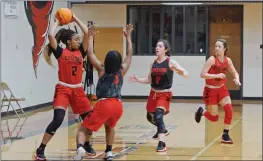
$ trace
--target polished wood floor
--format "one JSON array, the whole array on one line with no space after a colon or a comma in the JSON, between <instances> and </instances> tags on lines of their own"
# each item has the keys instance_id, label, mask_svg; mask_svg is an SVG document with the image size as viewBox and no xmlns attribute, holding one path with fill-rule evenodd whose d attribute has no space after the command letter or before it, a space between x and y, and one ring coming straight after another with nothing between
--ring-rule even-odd
<instances>
[{"instance_id":1,"label":"polished wood floor","mask_svg":"<svg viewBox=\"0 0 263 161\"><path fill-rule=\"evenodd\" d=\"M117 127L116 138L113 151L115 160L262 160L262 102L236 102L234 108L234 117L230 135L235 143L231 146L223 145L220 142L222 131L224 116L224 111L220 108L220 120L214 124L204 119L198 125L194 120L194 113L198 105L202 101L177 101L171 105L171 112L165 118L166 125L171 131L170 135L166 137L168 149L166 153L156 153L155 148L158 142L150 137L156 133L156 128L146 121L145 100L125 101L124 106L124 114ZM1 126L2 138L3 136L1 147L2 152L1 157L2 160L32 160L32 154L39 145L46 127L49 123L53 116L53 112L51 108L48 109L30 113L28 119L2 118ZM76 147L75 138L76 131L79 125L76 120L77 116L73 115L70 110L62 125L46 148L46 155L49 160L67 160L71 159ZM92 141L94 149L97 151L97 156L84 158L87 159L92 158L96 160L101 160L105 146L104 128L102 127L95 135Z\"/></svg>"}]
</instances>

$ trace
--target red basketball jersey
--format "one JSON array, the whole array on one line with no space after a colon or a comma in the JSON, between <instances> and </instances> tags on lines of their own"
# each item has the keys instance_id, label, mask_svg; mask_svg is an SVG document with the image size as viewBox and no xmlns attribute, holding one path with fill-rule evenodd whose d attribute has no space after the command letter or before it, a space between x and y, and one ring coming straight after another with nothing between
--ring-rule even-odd
<instances>
[{"instance_id":1,"label":"red basketball jersey","mask_svg":"<svg viewBox=\"0 0 263 161\"><path fill-rule=\"evenodd\" d=\"M211 66L210 70L207 72L210 74L217 74L221 73L226 74L229 64L228 66L228 60L226 56L225 55L224 60L222 63L215 55L215 64ZM206 79L206 84L216 86L220 86L224 84L225 84L227 79L225 78L223 79L217 78L213 79Z\"/></svg>"},{"instance_id":2,"label":"red basketball jersey","mask_svg":"<svg viewBox=\"0 0 263 161\"><path fill-rule=\"evenodd\" d=\"M59 69L58 73L59 77L59 81L70 84L77 84L82 83L82 76L83 60L84 62L83 57L80 50L70 51L72 50L67 49L63 49L61 56L58 59L58 63Z\"/></svg>"}]
</instances>

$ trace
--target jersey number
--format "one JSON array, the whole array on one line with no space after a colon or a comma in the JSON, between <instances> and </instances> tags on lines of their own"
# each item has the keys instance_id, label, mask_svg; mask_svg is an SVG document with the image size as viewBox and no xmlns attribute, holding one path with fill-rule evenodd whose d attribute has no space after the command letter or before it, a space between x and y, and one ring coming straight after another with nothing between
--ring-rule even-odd
<instances>
[{"instance_id":1,"label":"jersey number","mask_svg":"<svg viewBox=\"0 0 263 161\"><path fill-rule=\"evenodd\" d=\"M161 77L157 76L156 79L156 84L159 84Z\"/></svg>"},{"instance_id":2,"label":"jersey number","mask_svg":"<svg viewBox=\"0 0 263 161\"><path fill-rule=\"evenodd\" d=\"M77 67L76 66L72 66L72 76L76 76Z\"/></svg>"}]
</instances>

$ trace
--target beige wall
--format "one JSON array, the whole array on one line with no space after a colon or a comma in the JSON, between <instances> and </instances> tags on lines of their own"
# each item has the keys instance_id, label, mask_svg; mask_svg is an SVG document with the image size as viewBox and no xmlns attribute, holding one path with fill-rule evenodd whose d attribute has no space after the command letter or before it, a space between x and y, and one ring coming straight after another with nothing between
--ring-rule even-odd
<instances>
[{"instance_id":1,"label":"beige wall","mask_svg":"<svg viewBox=\"0 0 263 161\"><path fill-rule=\"evenodd\" d=\"M262 6L257 3L244 3L244 26L243 63L244 61L243 68L244 75L243 90L243 97L262 97L262 50L259 49L259 46L262 42ZM92 20L95 21L97 26L102 27L125 26L126 22L126 5L122 4L118 5L108 5L99 4L94 5L88 4L90 5L73 5L73 11L84 21ZM202 96L202 92L204 81L200 79L199 75L206 57L198 56L174 56L173 58L177 60L184 67L188 70L190 75L189 79L183 79L175 74L175 83L173 87L174 95L177 96ZM147 76L149 70L148 66L154 58L154 56L134 56L130 70L128 74L136 74L139 76ZM148 95L149 90L149 86L137 84L129 84L126 77L123 89L123 95L133 95L144 96ZM137 66L142 63L145 67ZM125 46L123 51L125 54Z\"/></svg>"},{"instance_id":2,"label":"beige wall","mask_svg":"<svg viewBox=\"0 0 263 161\"><path fill-rule=\"evenodd\" d=\"M24 7L24 1L17 1L18 14L18 18L9 18L4 15L4 2L1 2L2 4L0 9L1 15L0 21L1 25L1 59L1 81L5 82L9 85L13 92L17 97L25 97L25 101L20 102L21 106L24 107L32 106L44 103L50 102L53 100L55 84L58 82L57 68L53 68L47 65L43 58L43 53L39 58L39 63L37 69L37 79L33 70L32 55L32 47L34 43L32 29L27 19ZM52 15L49 23L53 23L55 11L59 8L63 7L67 7L67 2L55 2L53 8ZM1 112L6 111L6 108L3 108ZM17 108L16 102L13 107ZM54 59L54 63L56 66L56 60ZM48 43L48 40L45 42Z\"/></svg>"},{"instance_id":3,"label":"beige wall","mask_svg":"<svg viewBox=\"0 0 263 161\"><path fill-rule=\"evenodd\" d=\"M72 8L74 12L81 20L88 21L95 21L97 26L104 27L109 27L124 26L126 22L126 5L111 5L107 4L109 5L73 5Z\"/></svg>"},{"instance_id":4,"label":"beige wall","mask_svg":"<svg viewBox=\"0 0 263 161\"><path fill-rule=\"evenodd\" d=\"M243 41L244 45L243 50L243 58L244 62L243 67L243 72L244 76L243 83L244 88L243 95L245 97L262 97L262 49L259 48L260 44L262 44L262 5L258 3L246 3L244 6L244 18Z\"/></svg>"}]
</instances>

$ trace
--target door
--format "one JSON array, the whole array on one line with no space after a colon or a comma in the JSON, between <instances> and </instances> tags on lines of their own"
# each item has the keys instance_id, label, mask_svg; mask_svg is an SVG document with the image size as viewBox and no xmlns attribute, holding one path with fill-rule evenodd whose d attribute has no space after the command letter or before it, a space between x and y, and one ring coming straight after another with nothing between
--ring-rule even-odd
<instances>
[{"instance_id":1,"label":"door","mask_svg":"<svg viewBox=\"0 0 263 161\"><path fill-rule=\"evenodd\" d=\"M210 6L209 9L209 55L214 55L214 48L216 39L221 38L226 40L229 46L229 50L226 55L231 58L236 69L240 76L241 84L242 82L242 28L243 10L243 6ZM205 120L205 133L206 137L205 140L206 146L212 143L218 135L222 134L222 128L219 128L224 124L224 120L220 118L217 122L212 122L206 119ZM227 72L227 85L232 99L240 99L242 95L240 87L236 86L233 82L233 78L231 74ZM220 145L216 145L209 148L212 153L213 150L215 156L224 155L225 158L231 158L231 154L226 151L220 151ZM235 114L234 118L239 118L242 114L242 108L234 107ZM233 151L237 156L242 156L242 146L237 146ZM235 134L235 139L237 142L242 139L242 132L237 133L239 134ZM225 114L223 108L219 108L219 112L221 117ZM235 128L242 130L242 123L238 123ZM237 157L237 159L242 159L239 157Z\"/></svg>"},{"instance_id":2,"label":"door","mask_svg":"<svg viewBox=\"0 0 263 161\"><path fill-rule=\"evenodd\" d=\"M95 36L94 43L94 52L97 58L103 63L106 55L108 51L113 50L119 51L122 56L123 54L123 29L122 27L112 28L114 27L108 28L99 28L99 27L95 29L100 32L99 33L99 34Z\"/></svg>"},{"instance_id":3,"label":"door","mask_svg":"<svg viewBox=\"0 0 263 161\"><path fill-rule=\"evenodd\" d=\"M214 47L216 40L217 39L221 38L226 40L229 46L229 51L227 52L227 56L230 57L236 69L240 76L240 80L242 80L242 63L241 59L242 53L242 15L243 17L242 11L243 11L242 7L237 6L231 7L233 6L214 6L209 9L209 19L210 23L209 24L209 55L213 55L214 53ZM227 86L229 90L232 99L240 99L241 97L241 89L240 87L235 85L233 81L233 77L228 71L227 76Z\"/></svg>"}]
</instances>

